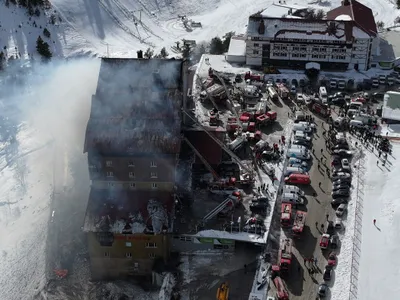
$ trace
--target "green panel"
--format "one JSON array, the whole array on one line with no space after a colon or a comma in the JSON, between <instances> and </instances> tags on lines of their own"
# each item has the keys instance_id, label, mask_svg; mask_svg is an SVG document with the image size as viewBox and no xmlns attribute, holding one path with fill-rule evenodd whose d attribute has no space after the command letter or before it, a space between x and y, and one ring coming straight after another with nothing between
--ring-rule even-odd
<instances>
[{"instance_id":1,"label":"green panel","mask_svg":"<svg viewBox=\"0 0 400 300\"><path fill-rule=\"evenodd\" d=\"M234 241L233 240L225 239L218 239L218 240L220 244L229 245L233 245L234 243Z\"/></svg>"},{"instance_id":2,"label":"green panel","mask_svg":"<svg viewBox=\"0 0 400 300\"><path fill-rule=\"evenodd\" d=\"M212 244L214 240L213 238L198 238L199 242L202 243L210 243Z\"/></svg>"}]
</instances>

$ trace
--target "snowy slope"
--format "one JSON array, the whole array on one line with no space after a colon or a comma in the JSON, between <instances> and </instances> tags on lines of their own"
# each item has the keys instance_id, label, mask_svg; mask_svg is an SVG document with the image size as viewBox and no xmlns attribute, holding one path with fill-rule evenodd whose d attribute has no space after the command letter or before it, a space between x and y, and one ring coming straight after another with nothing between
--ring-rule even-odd
<instances>
[{"instance_id":1,"label":"snowy slope","mask_svg":"<svg viewBox=\"0 0 400 300\"><path fill-rule=\"evenodd\" d=\"M389 155L386 167L381 164L377 166L377 157L374 155L370 155L366 167L367 169L365 182L363 218L362 225L362 234L361 255L358 282L358 299L368 300L377 299L396 299L399 297L400 289L398 282L400 264L397 258L400 248L400 206L399 197L400 183L399 179L400 173L400 144L396 143L393 148L393 157ZM373 219L376 219L376 226L373 225Z\"/></svg>"},{"instance_id":2,"label":"snowy slope","mask_svg":"<svg viewBox=\"0 0 400 300\"><path fill-rule=\"evenodd\" d=\"M274 0L244 0L240 1L224 0L140 0L136 1L120 0L53 0L52 3L58 17L63 21L56 26L52 25L46 25L51 11L46 16L27 18L24 10L4 7L4 2L0 3L0 18L2 26L0 30L0 46L7 45L13 50L16 45L21 53L33 53L37 36L43 32L40 26L45 26L52 32L52 37L48 39L55 55L75 55L79 53L88 53L100 55L121 56L130 57L135 56L138 49L153 47L157 50L164 46L168 49L178 40L185 39L193 39L198 42L208 41L216 35L221 36L230 31L245 33L248 16L272 4ZM398 14L391 0L366 0L361 2L370 7L373 11L377 21L384 21L387 26L392 25ZM288 4L308 5L316 9L330 10L340 5L340 0L323 1L319 4L312 0L308 4L298 0L294 1L287 0ZM191 31L187 31L177 15L185 15L191 20L202 23L202 28L195 28ZM31 25L34 20L39 26L35 28Z\"/></svg>"},{"instance_id":3,"label":"snowy slope","mask_svg":"<svg viewBox=\"0 0 400 300\"><path fill-rule=\"evenodd\" d=\"M66 186L73 186L69 165L78 159L83 159L82 146L84 127L86 125L90 100L96 85L99 66L99 62L72 61L67 63L33 67L29 66L22 68L18 66L10 67L12 75L7 78L3 73L0 77L0 183L0 252L2 260L0 266L1 299L8 300L30 299L45 285L47 229L50 215L50 203L54 185L56 193ZM72 221L80 225L82 220L78 218ZM56 143L59 150L54 151ZM85 199L79 199L85 205ZM57 169L57 164L63 166ZM70 221L72 216L66 216Z\"/></svg>"}]
</instances>

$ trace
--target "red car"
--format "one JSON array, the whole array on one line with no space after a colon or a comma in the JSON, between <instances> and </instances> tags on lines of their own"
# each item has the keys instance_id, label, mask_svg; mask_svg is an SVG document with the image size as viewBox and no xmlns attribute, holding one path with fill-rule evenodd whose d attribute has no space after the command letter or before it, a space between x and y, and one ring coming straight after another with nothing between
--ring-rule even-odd
<instances>
[{"instance_id":1,"label":"red car","mask_svg":"<svg viewBox=\"0 0 400 300\"><path fill-rule=\"evenodd\" d=\"M336 266L337 262L337 257L335 252L331 252L328 257L328 265L331 266Z\"/></svg>"},{"instance_id":2,"label":"red car","mask_svg":"<svg viewBox=\"0 0 400 300\"><path fill-rule=\"evenodd\" d=\"M320 244L319 244L321 249L327 249L329 245L330 235L328 234L323 234L321 237Z\"/></svg>"}]
</instances>

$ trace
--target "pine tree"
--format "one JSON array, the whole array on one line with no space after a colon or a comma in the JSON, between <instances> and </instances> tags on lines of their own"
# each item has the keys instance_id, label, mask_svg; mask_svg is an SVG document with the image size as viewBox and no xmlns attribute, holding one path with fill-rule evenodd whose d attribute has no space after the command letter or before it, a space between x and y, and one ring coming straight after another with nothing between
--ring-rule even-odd
<instances>
[{"instance_id":1,"label":"pine tree","mask_svg":"<svg viewBox=\"0 0 400 300\"><path fill-rule=\"evenodd\" d=\"M43 41L43 40L40 35L37 40L36 47L37 52L44 58L49 59L52 57L52 54L49 47L49 44Z\"/></svg>"},{"instance_id":2,"label":"pine tree","mask_svg":"<svg viewBox=\"0 0 400 300\"><path fill-rule=\"evenodd\" d=\"M51 34L47 28L44 28L43 33L44 36L48 38L50 38Z\"/></svg>"},{"instance_id":3,"label":"pine tree","mask_svg":"<svg viewBox=\"0 0 400 300\"><path fill-rule=\"evenodd\" d=\"M5 57L4 52L1 51L0 54L0 70L3 70L4 68L5 61Z\"/></svg>"},{"instance_id":4,"label":"pine tree","mask_svg":"<svg viewBox=\"0 0 400 300\"><path fill-rule=\"evenodd\" d=\"M400 9L400 0L396 0L397 8Z\"/></svg>"},{"instance_id":5,"label":"pine tree","mask_svg":"<svg viewBox=\"0 0 400 300\"><path fill-rule=\"evenodd\" d=\"M222 40L218 37L214 37L211 41L210 46L210 54L217 54L217 55L225 53L224 52L224 48Z\"/></svg>"},{"instance_id":6,"label":"pine tree","mask_svg":"<svg viewBox=\"0 0 400 300\"><path fill-rule=\"evenodd\" d=\"M229 48L231 37L236 33L232 32L230 32L226 33L223 37L223 46L224 52L227 52Z\"/></svg>"},{"instance_id":7,"label":"pine tree","mask_svg":"<svg viewBox=\"0 0 400 300\"><path fill-rule=\"evenodd\" d=\"M166 49L167 48L163 47L160 52L160 57L163 58L167 58L169 54Z\"/></svg>"},{"instance_id":8,"label":"pine tree","mask_svg":"<svg viewBox=\"0 0 400 300\"><path fill-rule=\"evenodd\" d=\"M147 49L144 54L143 53L144 58L151 59L153 57L154 53L154 52L151 48L147 48Z\"/></svg>"}]
</instances>

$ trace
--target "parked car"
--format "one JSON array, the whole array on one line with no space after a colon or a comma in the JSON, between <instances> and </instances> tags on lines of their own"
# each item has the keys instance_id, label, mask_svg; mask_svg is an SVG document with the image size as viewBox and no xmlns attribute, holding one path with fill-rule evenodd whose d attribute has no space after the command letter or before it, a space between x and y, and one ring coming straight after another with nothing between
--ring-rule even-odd
<instances>
[{"instance_id":1,"label":"parked car","mask_svg":"<svg viewBox=\"0 0 400 300\"><path fill-rule=\"evenodd\" d=\"M330 247L333 249L337 249L339 246L339 239L338 235L334 235L330 236Z\"/></svg>"},{"instance_id":2,"label":"parked car","mask_svg":"<svg viewBox=\"0 0 400 300\"><path fill-rule=\"evenodd\" d=\"M350 174L351 171L351 167L348 159L346 158L345 158L341 160L342 169L347 170L348 170Z\"/></svg>"},{"instance_id":3,"label":"parked car","mask_svg":"<svg viewBox=\"0 0 400 300\"><path fill-rule=\"evenodd\" d=\"M320 284L318 288L318 296L321 298L325 298L327 296L329 288L327 284L323 283L324 284Z\"/></svg>"},{"instance_id":4,"label":"parked car","mask_svg":"<svg viewBox=\"0 0 400 300\"><path fill-rule=\"evenodd\" d=\"M351 187L351 177L349 178L345 178L334 180L332 181L333 185L345 184L346 183L350 184Z\"/></svg>"},{"instance_id":5,"label":"parked car","mask_svg":"<svg viewBox=\"0 0 400 300\"><path fill-rule=\"evenodd\" d=\"M342 215L346 212L347 208L347 204L343 203L339 205L335 212L336 216L340 216L338 217L344 216Z\"/></svg>"},{"instance_id":6,"label":"parked car","mask_svg":"<svg viewBox=\"0 0 400 300\"><path fill-rule=\"evenodd\" d=\"M350 190L350 186L348 185L344 185L345 184L341 185L333 185L332 188L332 192L336 192L342 190L344 190L349 191Z\"/></svg>"},{"instance_id":7,"label":"parked car","mask_svg":"<svg viewBox=\"0 0 400 300\"><path fill-rule=\"evenodd\" d=\"M331 162L331 166L337 166L341 164L341 161L339 157L333 157Z\"/></svg>"},{"instance_id":8,"label":"parked car","mask_svg":"<svg viewBox=\"0 0 400 300\"><path fill-rule=\"evenodd\" d=\"M266 202L253 202L251 203L250 203L249 207L251 211L258 211L265 210L268 206L269 204Z\"/></svg>"},{"instance_id":9,"label":"parked car","mask_svg":"<svg viewBox=\"0 0 400 300\"><path fill-rule=\"evenodd\" d=\"M338 218L336 218L334 222L334 226L335 230L340 231L344 229L344 226L342 220Z\"/></svg>"},{"instance_id":10,"label":"parked car","mask_svg":"<svg viewBox=\"0 0 400 300\"><path fill-rule=\"evenodd\" d=\"M375 92L372 97L374 97L372 98L376 101L383 100L384 96L384 93L382 92Z\"/></svg>"},{"instance_id":11,"label":"parked car","mask_svg":"<svg viewBox=\"0 0 400 300\"><path fill-rule=\"evenodd\" d=\"M332 151L344 149L345 150L349 150L349 146L344 144L337 144L331 148Z\"/></svg>"},{"instance_id":12,"label":"parked car","mask_svg":"<svg viewBox=\"0 0 400 300\"><path fill-rule=\"evenodd\" d=\"M331 202L331 205L334 207L339 206L341 204L347 204L348 202L348 198L335 198L337 199L333 199Z\"/></svg>"},{"instance_id":13,"label":"parked car","mask_svg":"<svg viewBox=\"0 0 400 300\"><path fill-rule=\"evenodd\" d=\"M332 266L328 265L324 267L326 268L325 269L323 275L323 280L326 281L326 282L331 280L332 276Z\"/></svg>"},{"instance_id":14,"label":"parked car","mask_svg":"<svg viewBox=\"0 0 400 300\"><path fill-rule=\"evenodd\" d=\"M304 146L308 148L312 147L311 146L311 141L304 139L296 139L291 143L294 145L299 145Z\"/></svg>"},{"instance_id":15,"label":"parked car","mask_svg":"<svg viewBox=\"0 0 400 300\"><path fill-rule=\"evenodd\" d=\"M343 149L337 149L339 150L334 150L333 152L334 154L344 158L348 158L352 157L353 153L351 151Z\"/></svg>"},{"instance_id":16,"label":"parked car","mask_svg":"<svg viewBox=\"0 0 400 300\"><path fill-rule=\"evenodd\" d=\"M335 228L334 230L334 225L333 221L327 221L326 224L326 232L329 236L330 235L334 234Z\"/></svg>"},{"instance_id":17,"label":"parked car","mask_svg":"<svg viewBox=\"0 0 400 300\"><path fill-rule=\"evenodd\" d=\"M329 245L330 237L330 235L328 234L322 234L320 241L320 248L323 249L327 249Z\"/></svg>"},{"instance_id":18,"label":"parked car","mask_svg":"<svg viewBox=\"0 0 400 300\"><path fill-rule=\"evenodd\" d=\"M332 176L331 177L333 181L337 180L346 179L351 179L351 175L348 173L340 172L339 172L332 174Z\"/></svg>"},{"instance_id":19,"label":"parked car","mask_svg":"<svg viewBox=\"0 0 400 300\"><path fill-rule=\"evenodd\" d=\"M341 190L336 190L331 193L331 195L333 199L345 197L349 197L350 195L350 190L348 189L339 189Z\"/></svg>"},{"instance_id":20,"label":"parked car","mask_svg":"<svg viewBox=\"0 0 400 300\"><path fill-rule=\"evenodd\" d=\"M336 266L337 262L337 256L335 252L331 252L328 257L328 265L331 266Z\"/></svg>"}]
</instances>

